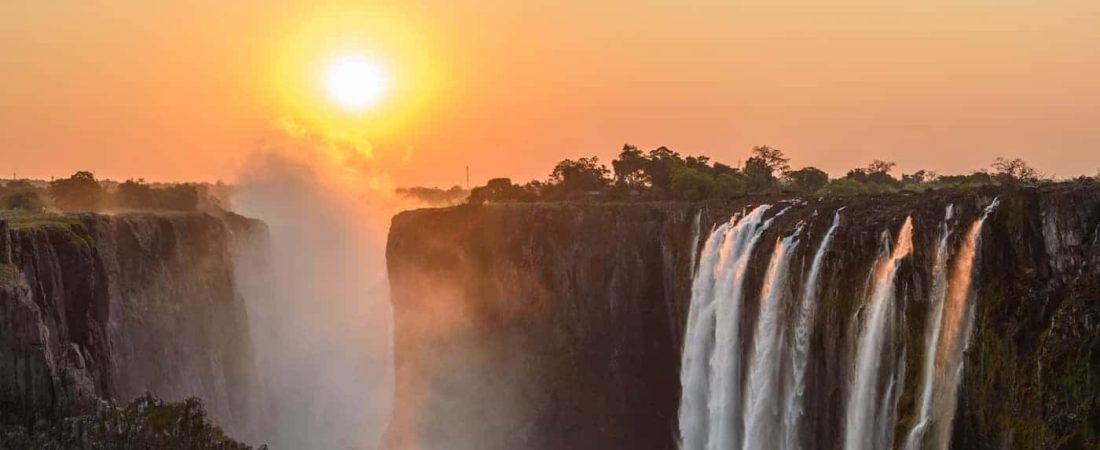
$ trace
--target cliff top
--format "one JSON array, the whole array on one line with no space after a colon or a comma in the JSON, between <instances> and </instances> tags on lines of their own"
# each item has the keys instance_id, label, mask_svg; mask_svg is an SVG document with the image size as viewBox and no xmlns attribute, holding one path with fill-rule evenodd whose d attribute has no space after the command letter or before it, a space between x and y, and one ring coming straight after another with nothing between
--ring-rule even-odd
<instances>
[{"instance_id":1,"label":"cliff top","mask_svg":"<svg viewBox=\"0 0 1100 450\"><path fill-rule=\"evenodd\" d=\"M617 201L564 201L491 203L480 205L463 204L451 206L412 209L401 212L394 216L394 221L404 220L411 216L424 215L464 209L490 208L503 210L514 209L548 209L607 208L618 209L647 208L682 208L698 205L716 206L720 205L772 203L787 201L805 200L810 201L825 200L861 202L871 202L919 197L924 198L946 198L972 194L994 196L1016 192L1037 191L1043 194L1048 194L1100 187L1100 183L1090 180L1053 183L1036 186L983 186L971 188L928 190L923 192L905 191L890 193L864 194L848 196L818 195L810 195L794 193L758 194L743 195L720 200L707 200L699 202L691 202L671 200L627 202Z\"/></svg>"},{"instance_id":2,"label":"cliff top","mask_svg":"<svg viewBox=\"0 0 1100 450\"><path fill-rule=\"evenodd\" d=\"M258 221L230 212L217 213L180 211L132 211L109 213L67 213L7 211L0 211L0 222L6 222L11 230L22 230L38 228L66 228L83 223L89 219L114 217L121 218L179 218L201 216L216 216L234 222L245 222Z\"/></svg>"}]
</instances>

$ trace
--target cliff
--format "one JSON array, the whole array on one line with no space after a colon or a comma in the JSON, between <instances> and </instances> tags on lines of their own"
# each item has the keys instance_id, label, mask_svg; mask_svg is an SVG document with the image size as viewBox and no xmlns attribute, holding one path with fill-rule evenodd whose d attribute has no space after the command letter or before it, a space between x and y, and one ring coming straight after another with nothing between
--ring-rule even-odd
<instances>
[{"instance_id":1,"label":"cliff","mask_svg":"<svg viewBox=\"0 0 1100 450\"><path fill-rule=\"evenodd\" d=\"M265 231L261 223L229 214L222 218L196 213L129 214L110 215L21 215L0 217L0 409L4 423L32 425L39 421L97 411L102 399L123 404L150 392L164 399L179 400L192 396L201 398L209 412L232 432L243 433L249 422L250 378L255 376L244 305L235 287L232 256L236 244Z\"/></svg>"},{"instance_id":2,"label":"cliff","mask_svg":"<svg viewBox=\"0 0 1100 450\"><path fill-rule=\"evenodd\" d=\"M774 245L795 233L804 244L792 253L790 293L801 291L812 259L837 209L841 211L834 242L823 255L807 358L804 426L794 437L803 448L843 448L845 420L860 330L867 327L872 270L892 244L883 238L897 236L904 220L911 216L913 249L897 266L893 324L882 352L881 390L893 393L894 416L883 413L885 447L901 448L918 419L926 325L939 318L930 313L937 243L947 228L952 267L959 260L967 229L997 197L1001 202L978 231L981 241L974 261L973 316L950 434L952 448L1090 448L1100 444L1100 296L1100 185L1064 184L1036 189L995 189L822 199L747 198L723 203L556 204L465 206L404 212L393 219L387 251L395 318L396 406L388 437L390 448L573 449L676 449L680 438L681 365L695 273L703 244L714 227L760 204L775 204L742 277L746 293L736 354L747 360L762 306L761 292ZM901 388L885 390L889 370ZM792 300L779 309L791 317ZM736 373L739 385L750 375Z\"/></svg>"}]
</instances>

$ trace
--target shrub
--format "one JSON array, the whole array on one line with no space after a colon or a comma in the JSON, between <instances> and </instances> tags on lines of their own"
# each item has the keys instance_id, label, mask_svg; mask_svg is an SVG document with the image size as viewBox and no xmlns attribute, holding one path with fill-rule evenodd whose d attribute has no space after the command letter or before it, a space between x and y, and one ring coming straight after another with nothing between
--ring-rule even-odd
<instances>
[{"instance_id":1,"label":"shrub","mask_svg":"<svg viewBox=\"0 0 1100 450\"><path fill-rule=\"evenodd\" d=\"M2 209L27 211L34 212L42 212L45 208L45 203L36 191L24 191L11 194L3 198L2 203Z\"/></svg>"},{"instance_id":2,"label":"shrub","mask_svg":"<svg viewBox=\"0 0 1100 450\"><path fill-rule=\"evenodd\" d=\"M829 183L828 173L814 167L806 167L795 171L789 172L787 175L788 184L790 188L798 192L805 193L812 193L816 192Z\"/></svg>"},{"instance_id":3,"label":"shrub","mask_svg":"<svg viewBox=\"0 0 1100 450\"><path fill-rule=\"evenodd\" d=\"M869 193L870 191L866 185L852 178L845 177L845 178L836 179L831 181L821 189L821 193L833 195L838 195L842 196L847 195L856 195Z\"/></svg>"},{"instance_id":4,"label":"shrub","mask_svg":"<svg viewBox=\"0 0 1100 450\"><path fill-rule=\"evenodd\" d=\"M690 201L700 201L713 196L716 190L716 186L714 178L698 170L683 166L674 168L672 175L671 182L671 191L674 198L679 200Z\"/></svg>"},{"instance_id":5,"label":"shrub","mask_svg":"<svg viewBox=\"0 0 1100 450\"><path fill-rule=\"evenodd\" d=\"M73 212L80 211L99 211L104 207L105 191L95 179L91 172L80 171L68 178L52 181L48 189L49 194L57 208L63 211Z\"/></svg>"}]
</instances>

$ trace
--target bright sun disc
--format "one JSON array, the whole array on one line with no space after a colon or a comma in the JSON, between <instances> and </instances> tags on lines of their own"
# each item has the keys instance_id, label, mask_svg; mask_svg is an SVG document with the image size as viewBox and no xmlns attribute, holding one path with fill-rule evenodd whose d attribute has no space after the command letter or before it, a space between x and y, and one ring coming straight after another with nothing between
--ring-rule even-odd
<instances>
[{"instance_id":1,"label":"bright sun disc","mask_svg":"<svg viewBox=\"0 0 1100 450\"><path fill-rule=\"evenodd\" d=\"M377 103L385 93L387 86L386 74L377 63L362 57L345 57L332 62L325 73L325 89L332 100L349 109L361 109L369 107Z\"/></svg>"}]
</instances>

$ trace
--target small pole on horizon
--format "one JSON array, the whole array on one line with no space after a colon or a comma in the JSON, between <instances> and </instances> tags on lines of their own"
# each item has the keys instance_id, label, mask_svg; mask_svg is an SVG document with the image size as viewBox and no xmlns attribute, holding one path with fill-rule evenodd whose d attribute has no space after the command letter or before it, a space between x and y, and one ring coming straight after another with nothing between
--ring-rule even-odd
<instances>
[{"instance_id":1,"label":"small pole on horizon","mask_svg":"<svg viewBox=\"0 0 1100 450\"><path fill-rule=\"evenodd\" d=\"M466 189L469 190L470 188L469 168L468 164L465 168L466 182Z\"/></svg>"}]
</instances>

